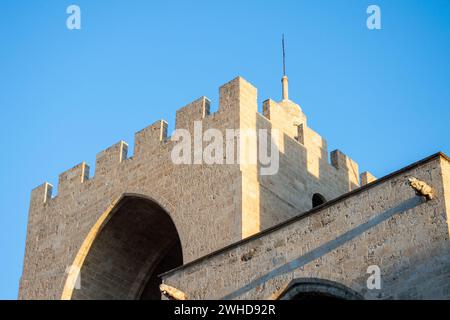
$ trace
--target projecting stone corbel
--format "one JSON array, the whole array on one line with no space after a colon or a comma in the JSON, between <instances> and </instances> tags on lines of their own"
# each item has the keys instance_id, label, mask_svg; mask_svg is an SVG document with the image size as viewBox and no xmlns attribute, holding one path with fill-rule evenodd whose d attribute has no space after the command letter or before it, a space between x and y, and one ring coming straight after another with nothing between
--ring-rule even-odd
<instances>
[{"instance_id":1,"label":"projecting stone corbel","mask_svg":"<svg viewBox=\"0 0 450 320\"><path fill-rule=\"evenodd\" d=\"M161 293L165 295L167 298L175 300L187 300L187 295L183 292L180 290L165 284L160 284L159 288L160 288Z\"/></svg>"},{"instance_id":2,"label":"projecting stone corbel","mask_svg":"<svg viewBox=\"0 0 450 320\"><path fill-rule=\"evenodd\" d=\"M424 182L414 177L410 177L409 179L408 177L409 184L415 191L417 195L425 197L428 200L432 200L434 197L434 192L433 188Z\"/></svg>"}]
</instances>

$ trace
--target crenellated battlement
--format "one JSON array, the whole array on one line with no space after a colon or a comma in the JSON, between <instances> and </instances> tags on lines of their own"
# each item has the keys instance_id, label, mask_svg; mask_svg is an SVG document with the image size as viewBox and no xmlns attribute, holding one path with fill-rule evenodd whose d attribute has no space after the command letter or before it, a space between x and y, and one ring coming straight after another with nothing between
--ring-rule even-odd
<instances>
[{"instance_id":1,"label":"crenellated battlement","mask_svg":"<svg viewBox=\"0 0 450 320\"><path fill-rule=\"evenodd\" d=\"M361 173L360 178L361 182L361 186L364 186L377 180L377 178L369 172L368 171L364 171L366 172Z\"/></svg>"},{"instance_id":2,"label":"crenellated battlement","mask_svg":"<svg viewBox=\"0 0 450 320\"><path fill-rule=\"evenodd\" d=\"M206 117L206 116L210 114L210 100L204 96L196 100L183 107L176 112L176 129L188 129L192 127L194 121L199 121Z\"/></svg>"},{"instance_id":3,"label":"crenellated battlement","mask_svg":"<svg viewBox=\"0 0 450 320\"><path fill-rule=\"evenodd\" d=\"M84 162L83 162L64 172L59 175L58 188L58 194L64 194L71 189L73 184L79 184L89 179L89 166Z\"/></svg>"},{"instance_id":4,"label":"crenellated battlement","mask_svg":"<svg viewBox=\"0 0 450 320\"><path fill-rule=\"evenodd\" d=\"M327 141L321 136L316 132L307 126L306 123L302 123L297 126L297 133L296 140L306 147L309 150L316 153L320 157L327 160L328 154L328 148Z\"/></svg>"},{"instance_id":5,"label":"crenellated battlement","mask_svg":"<svg viewBox=\"0 0 450 320\"><path fill-rule=\"evenodd\" d=\"M104 176L108 174L112 170L120 163L126 159L127 159L128 148L128 144L123 141L119 141L119 142L111 146L97 154L96 159L95 177Z\"/></svg>"},{"instance_id":6,"label":"crenellated battlement","mask_svg":"<svg viewBox=\"0 0 450 320\"><path fill-rule=\"evenodd\" d=\"M330 153L330 157L332 166L339 170L344 170L348 172L349 184L353 184L355 186L360 186L359 177L359 167L357 163L339 150L335 150Z\"/></svg>"},{"instance_id":7,"label":"crenellated battlement","mask_svg":"<svg viewBox=\"0 0 450 320\"><path fill-rule=\"evenodd\" d=\"M145 153L154 150L167 140L167 136L168 124L165 120L159 120L151 125L135 133L134 157L141 157Z\"/></svg>"},{"instance_id":8,"label":"crenellated battlement","mask_svg":"<svg viewBox=\"0 0 450 320\"><path fill-rule=\"evenodd\" d=\"M45 182L32 190L31 192L30 203L30 207L41 205L47 202L52 198L52 194L53 186L47 182Z\"/></svg>"},{"instance_id":9,"label":"crenellated battlement","mask_svg":"<svg viewBox=\"0 0 450 320\"><path fill-rule=\"evenodd\" d=\"M74 186L82 184L89 180L108 179L125 160L132 161L146 157L156 156L160 152L162 146L169 142L168 131L168 123L164 120L158 120L149 126L135 133L133 157L128 158L128 143L120 141L100 152L96 156L95 172L92 178L89 177L89 165L83 162L60 174L58 184L58 195L63 195L71 191ZM306 116L302 111L300 106L289 100L278 102L268 99L263 102L263 116L268 120L272 129L278 129L284 134L300 143L309 152L309 157L313 156L327 163L330 154L331 161L330 165L340 172L348 175L350 184L356 187L360 185L359 179L358 164L339 150L333 151L329 154L326 140L308 126ZM241 106L244 102L246 106L254 105L257 110L256 101L257 89L242 77L236 77L219 88L219 108L217 113L223 116L216 121L223 121L223 119L236 119L251 114L253 107L241 110ZM211 103L207 97L203 96L176 110L175 129L185 129L192 130L194 121L203 121L211 115L210 111ZM46 182L33 190L31 200L35 205L48 202L52 197L52 185ZM363 173L360 181L365 184L376 179L369 173ZM232 120L233 125L239 125L239 121ZM253 123L246 121L247 125Z\"/></svg>"}]
</instances>

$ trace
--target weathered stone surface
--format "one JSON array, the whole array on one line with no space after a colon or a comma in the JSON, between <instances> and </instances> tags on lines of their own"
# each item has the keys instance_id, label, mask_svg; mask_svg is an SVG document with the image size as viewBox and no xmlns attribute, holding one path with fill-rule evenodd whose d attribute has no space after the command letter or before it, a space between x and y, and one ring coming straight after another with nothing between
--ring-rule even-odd
<instances>
[{"instance_id":1,"label":"weathered stone surface","mask_svg":"<svg viewBox=\"0 0 450 320\"><path fill-rule=\"evenodd\" d=\"M274 175L261 176L262 165L244 163L176 165L171 161L171 152L175 143L167 135L167 123L161 120L136 133L133 157L128 156L128 145L122 141L97 154L95 174L89 178L89 167L84 162L60 175L57 195L52 198L52 186L46 183L33 190L31 195L24 266L19 293L20 299L130 299L155 297L154 291L149 283L155 280L155 275L182 263L187 265L163 276L166 284L182 291L191 299L214 298L272 298L294 278L319 278L337 282L368 298L435 297L449 297L448 213L450 209L450 165L443 155L436 156L403 172L375 182L360 191L358 164L338 150L331 153L331 164L325 139L307 126L306 116L298 105L287 99L279 103L272 100L265 100L262 114L258 113L256 88L239 76L220 88L218 112L210 113L210 101L203 96L176 112L176 127L194 132L194 121L201 121L203 132L211 128L218 129L225 135L227 129L251 130L266 129L275 137L275 129L279 131L276 146L280 153L278 172ZM405 180L412 175L432 186L435 197L426 203L412 203L418 198ZM375 292L365 290L366 268L372 264L380 264L383 276L383 290ZM329 202L301 218L296 217L312 208L312 198L316 193ZM208 254L251 236L249 240L212 255ZM257 150L254 141L244 152ZM76 288L77 276L81 276L81 289ZM284 272L287 264L296 268ZM268 233L254 235L273 227ZM328 282L317 287L327 288Z\"/></svg>"},{"instance_id":2,"label":"weathered stone surface","mask_svg":"<svg viewBox=\"0 0 450 320\"><path fill-rule=\"evenodd\" d=\"M448 288L450 283L450 255L448 209L450 184L450 161L445 155L438 154L423 161L329 202L324 206L306 213L259 234L163 275L164 283L176 286L188 294L191 299L275 299L285 295L286 289L294 279L307 279L326 283L336 283L347 288L358 296L368 299L449 299L450 295ZM436 196L429 200L417 195L409 185L409 176L414 176L433 187ZM381 271L381 289L369 290L366 284L369 276L367 270L370 265L378 265ZM249 252L253 252L251 259L234 259ZM209 270L214 276L199 276L203 270ZM331 286L328 293L338 292L339 287Z\"/></svg>"}]
</instances>

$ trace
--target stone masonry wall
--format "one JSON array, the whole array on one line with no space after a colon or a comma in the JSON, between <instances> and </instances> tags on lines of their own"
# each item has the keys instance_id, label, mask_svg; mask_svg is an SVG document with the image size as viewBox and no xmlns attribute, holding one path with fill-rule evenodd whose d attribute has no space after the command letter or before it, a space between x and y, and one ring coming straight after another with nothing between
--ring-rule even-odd
<instances>
[{"instance_id":1,"label":"stone masonry wall","mask_svg":"<svg viewBox=\"0 0 450 320\"><path fill-rule=\"evenodd\" d=\"M348 194L255 236L162 275L163 282L184 291L190 299L272 299L277 297L293 279L314 278L333 281L352 289L367 299L450 299L450 265L449 218L450 161L445 155L437 154ZM435 198L429 201L417 195L407 182L411 175L434 187ZM369 276L366 271L370 265L379 265L381 272L381 290L368 290L366 283Z\"/></svg>"}]
</instances>

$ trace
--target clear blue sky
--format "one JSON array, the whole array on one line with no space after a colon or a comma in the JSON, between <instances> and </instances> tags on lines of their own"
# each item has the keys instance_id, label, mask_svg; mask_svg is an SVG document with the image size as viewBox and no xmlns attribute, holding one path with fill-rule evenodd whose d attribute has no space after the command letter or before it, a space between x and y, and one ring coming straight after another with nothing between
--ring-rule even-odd
<instances>
[{"instance_id":1,"label":"clear blue sky","mask_svg":"<svg viewBox=\"0 0 450 320\"><path fill-rule=\"evenodd\" d=\"M218 87L240 74L257 87L260 102L270 97L279 100L281 71L280 35L285 32L287 43L287 68L290 81L290 98L300 104L308 117L310 126L328 140L330 150L338 148L359 162L361 171L368 170L379 177L440 150L450 154L450 1L379 0L279 1L159 1L101 0L45 1L3 0L0 4L0 113L2 121L0 132L2 151L0 159L0 237L1 253L0 298L16 298L23 260L30 190L45 181L56 185L60 173L85 159L93 168L96 153L121 139L133 146L133 133L163 117L173 129L176 109L204 94L212 99L213 110L217 109ZM369 4L379 4L382 12L382 31L369 31L366 27L366 9ZM66 7L71 4L80 5L82 13L82 30L70 32L66 27Z\"/></svg>"}]
</instances>

